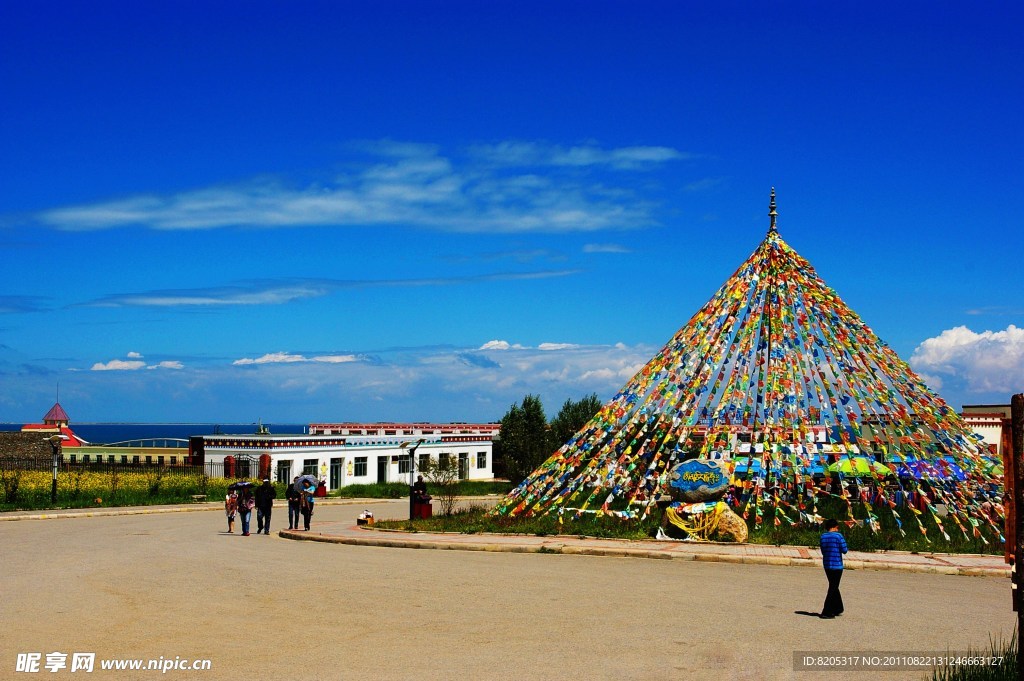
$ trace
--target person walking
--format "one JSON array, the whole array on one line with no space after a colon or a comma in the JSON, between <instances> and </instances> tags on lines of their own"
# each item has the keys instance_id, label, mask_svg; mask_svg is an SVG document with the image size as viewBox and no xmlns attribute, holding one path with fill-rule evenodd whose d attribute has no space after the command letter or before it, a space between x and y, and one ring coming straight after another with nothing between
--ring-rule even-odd
<instances>
[{"instance_id":1,"label":"person walking","mask_svg":"<svg viewBox=\"0 0 1024 681\"><path fill-rule=\"evenodd\" d=\"M838 530L838 522L834 519L829 519L824 522L824 531L821 536L820 543L824 569L828 582L828 590L820 617L824 619L831 619L843 614L844 606L839 587L844 568L843 557L848 551L846 542L842 534Z\"/></svg>"},{"instance_id":2,"label":"person walking","mask_svg":"<svg viewBox=\"0 0 1024 681\"><path fill-rule=\"evenodd\" d=\"M226 495L225 506L225 510L228 526L228 533L233 533L233 526L238 506L238 496L236 492L231 491Z\"/></svg>"},{"instance_id":3,"label":"person walking","mask_svg":"<svg viewBox=\"0 0 1024 681\"><path fill-rule=\"evenodd\" d=\"M302 493L301 502L301 510L303 518L305 532L310 530L311 517L313 514L315 495L317 488L316 484L311 483Z\"/></svg>"},{"instance_id":4,"label":"person walking","mask_svg":"<svg viewBox=\"0 0 1024 681\"><path fill-rule=\"evenodd\" d=\"M257 533L262 533L269 536L269 527L272 514L273 503L276 498L276 489L271 483L269 479L265 478L262 485L258 488L255 494L256 509L257 515Z\"/></svg>"},{"instance_id":5,"label":"person walking","mask_svg":"<svg viewBox=\"0 0 1024 681\"><path fill-rule=\"evenodd\" d=\"M286 492L286 496L288 507L289 530L298 529L299 525L302 492L296 486L299 479L297 475L288 487Z\"/></svg>"},{"instance_id":6,"label":"person walking","mask_svg":"<svg viewBox=\"0 0 1024 681\"><path fill-rule=\"evenodd\" d=\"M251 513L255 505L255 500L252 492L249 487L245 487L238 499L238 511L242 526L242 536L250 536L250 523Z\"/></svg>"}]
</instances>

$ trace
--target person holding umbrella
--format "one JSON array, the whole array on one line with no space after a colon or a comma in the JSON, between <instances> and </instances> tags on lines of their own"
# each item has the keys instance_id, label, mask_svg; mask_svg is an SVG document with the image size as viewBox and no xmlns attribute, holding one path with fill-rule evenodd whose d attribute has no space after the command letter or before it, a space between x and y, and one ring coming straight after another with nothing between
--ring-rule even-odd
<instances>
[{"instance_id":1,"label":"person holding umbrella","mask_svg":"<svg viewBox=\"0 0 1024 681\"><path fill-rule=\"evenodd\" d=\"M303 518L304 530L309 532L313 512L315 495L319 482L314 476L306 474L300 477L294 484L297 489L301 491L301 496L300 505Z\"/></svg>"},{"instance_id":2,"label":"person holding umbrella","mask_svg":"<svg viewBox=\"0 0 1024 681\"><path fill-rule=\"evenodd\" d=\"M247 481L238 481L229 486L229 490L240 490L241 494L238 495L237 508L242 525L242 536L250 536L250 531L249 533L251 513L255 505L255 499L251 490L252 483Z\"/></svg>"}]
</instances>

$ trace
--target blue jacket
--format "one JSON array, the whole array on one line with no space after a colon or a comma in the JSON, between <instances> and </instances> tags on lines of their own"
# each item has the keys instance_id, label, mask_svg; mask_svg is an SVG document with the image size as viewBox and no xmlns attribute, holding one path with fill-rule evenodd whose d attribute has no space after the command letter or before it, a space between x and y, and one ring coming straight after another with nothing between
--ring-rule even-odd
<instances>
[{"instance_id":1,"label":"blue jacket","mask_svg":"<svg viewBox=\"0 0 1024 681\"><path fill-rule=\"evenodd\" d=\"M837 531L826 532L821 535L820 546L823 559L824 570L841 570L844 568L842 555L848 552L847 545L843 536Z\"/></svg>"}]
</instances>

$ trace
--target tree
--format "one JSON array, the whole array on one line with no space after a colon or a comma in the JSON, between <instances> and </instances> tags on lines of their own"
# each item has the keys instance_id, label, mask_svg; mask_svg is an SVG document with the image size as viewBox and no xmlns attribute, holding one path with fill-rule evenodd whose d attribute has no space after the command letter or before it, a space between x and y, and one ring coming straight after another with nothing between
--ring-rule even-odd
<instances>
[{"instance_id":1,"label":"tree","mask_svg":"<svg viewBox=\"0 0 1024 681\"><path fill-rule=\"evenodd\" d=\"M558 414L551 421L550 426L551 450L555 451L568 441L594 417L603 405L595 392L577 401L567 399Z\"/></svg>"},{"instance_id":2,"label":"tree","mask_svg":"<svg viewBox=\"0 0 1024 681\"><path fill-rule=\"evenodd\" d=\"M513 484L517 484L542 463L554 451L550 445L547 422L542 403L539 397L531 394L524 397L520 405L513 404L502 419L499 439L497 443L497 453L503 461L506 473Z\"/></svg>"},{"instance_id":3,"label":"tree","mask_svg":"<svg viewBox=\"0 0 1024 681\"><path fill-rule=\"evenodd\" d=\"M448 455L437 459L431 457L421 466L420 471L433 486L432 495L438 502L442 516L447 516L451 515L458 500L459 478L458 462Z\"/></svg>"}]
</instances>

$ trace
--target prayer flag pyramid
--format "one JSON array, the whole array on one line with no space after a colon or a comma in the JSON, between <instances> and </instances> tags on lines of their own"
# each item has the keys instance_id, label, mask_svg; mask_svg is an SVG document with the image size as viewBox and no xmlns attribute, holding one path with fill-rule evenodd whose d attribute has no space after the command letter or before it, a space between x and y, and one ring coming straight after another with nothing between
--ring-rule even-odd
<instances>
[{"instance_id":1,"label":"prayer flag pyramid","mask_svg":"<svg viewBox=\"0 0 1024 681\"><path fill-rule=\"evenodd\" d=\"M627 517L642 516L665 488L667 473L674 463L693 457L725 459L737 486L764 497L773 480L790 484L831 477L831 472L883 476L914 472L905 480L943 479L974 474L981 467L979 441L955 412L819 277L812 266L785 242L776 229L775 190L771 190L770 227L764 240L712 297L630 381L586 425L504 499L495 510L504 515L532 515L567 511L609 513Z\"/></svg>"}]
</instances>

